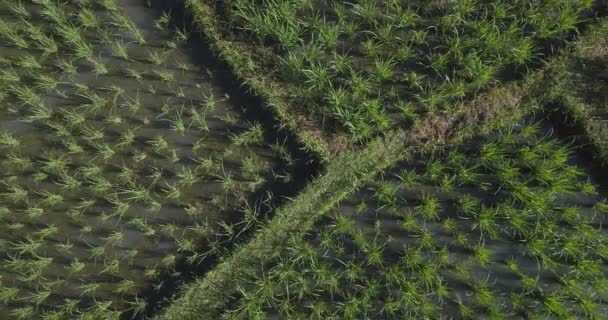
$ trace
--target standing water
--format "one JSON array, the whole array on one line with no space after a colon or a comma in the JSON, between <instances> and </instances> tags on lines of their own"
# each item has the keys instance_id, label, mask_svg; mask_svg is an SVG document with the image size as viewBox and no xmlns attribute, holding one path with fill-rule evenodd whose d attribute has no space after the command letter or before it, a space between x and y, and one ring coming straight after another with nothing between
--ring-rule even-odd
<instances>
[{"instance_id":1,"label":"standing water","mask_svg":"<svg viewBox=\"0 0 608 320\"><path fill-rule=\"evenodd\" d=\"M11 1L0 4L0 216L0 319L116 319L127 316L140 317L155 307L175 286L172 281L200 267L205 260L222 253L238 236L239 232L252 227L260 217L254 199L270 185L289 182L296 160L282 139L276 139L261 123L245 119L242 105L236 104L228 92L215 84L212 70L202 68L189 57L188 32L172 25L168 13L158 16L142 2L133 0L79 1Z\"/></svg>"}]
</instances>

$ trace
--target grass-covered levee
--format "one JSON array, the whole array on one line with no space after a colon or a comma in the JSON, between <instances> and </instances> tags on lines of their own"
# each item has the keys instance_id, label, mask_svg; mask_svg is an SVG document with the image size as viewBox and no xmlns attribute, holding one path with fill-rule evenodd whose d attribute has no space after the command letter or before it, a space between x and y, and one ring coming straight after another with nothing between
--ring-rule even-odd
<instances>
[{"instance_id":1,"label":"grass-covered levee","mask_svg":"<svg viewBox=\"0 0 608 320\"><path fill-rule=\"evenodd\" d=\"M532 122L515 126L430 155L422 155L396 166L354 194L319 223L305 240L293 240L288 249L271 267L255 276L242 279L239 292L234 295L223 315L225 319L605 319L608 312L608 233L605 226L608 215L607 191L601 187L604 182L596 181L572 152L571 147L554 136L546 126Z\"/></svg>"},{"instance_id":2,"label":"grass-covered levee","mask_svg":"<svg viewBox=\"0 0 608 320\"><path fill-rule=\"evenodd\" d=\"M218 252L241 232L257 222L257 205L247 200L251 195L265 193L260 188L273 181L291 179L283 170L292 160L283 142L272 141L261 124L245 120L241 108L213 80L213 73L200 69L187 54L188 32L171 26L169 15L157 15L141 1L34 0L30 1L9 0L0 2L0 319L116 319L126 316L139 316L150 308L145 297L165 290L165 279L180 275L176 264L196 266Z\"/></svg>"}]
</instances>

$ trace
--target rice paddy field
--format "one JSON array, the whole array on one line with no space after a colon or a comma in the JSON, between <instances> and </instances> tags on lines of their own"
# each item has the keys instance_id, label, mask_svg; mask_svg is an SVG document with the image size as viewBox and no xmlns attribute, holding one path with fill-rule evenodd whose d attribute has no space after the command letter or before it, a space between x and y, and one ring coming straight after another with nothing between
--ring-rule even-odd
<instances>
[{"instance_id":1,"label":"rice paddy field","mask_svg":"<svg viewBox=\"0 0 608 320\"><path fill-rule=\"evenodd\" d=\"M607 193L577 160L568 146L555 137L540 123L523 123L445 150L431 157L422 154L398 164L344 200L304 238L290 242L286 253L280 256L269 269L257 277L244 279L234 298L237 302L223 314L224 319L566 319L605 319L608 312L608 278L606 218L608 211Z\"/></svg>"},{"instance_id":2,"label":"rice paddy field","mask_svg":"<svg viewBox=\"0 0 608 320\"><path fill-rule=\"evenodd\" d=\"M355 141L365 139L396 126L407 126L420 117L436 111L451 111L458 108L462 101L496 82L517 78L548 56L576 29L581 17L591 8L592 2L587 0L547 1L482 1L474 0L452 1L377 1L373 0L349 1L282 0L268 1L231 0L216 3L219 12L225 11L225 18L236 39L244 38L256 40L251 44L262 52L273 52L265 57L266 68L274 71L277 81L284 83L287 99L294 101L306 112L317 118L331 121Z\"/></svg>"},{"instance_id":3,"label":"rice paddy field","mask_svg":"<svg viewBox=\"0 0 608 320\"><path fill-rule=\"evenodd\" d=\"M181 275L199 267L209 257L217 255L262 217L259 212L269 186L291 180L291 168L295 162L283 140L271 140L272 134L258 122L246 118L241 105L236 104L224 89L213 83L213 72L200 66L190 57L187 31L169 26L169 15L159 15L139 1L19 1L0 4L0 93L2 104L0 111L0 217L2 221L0 235L0 318L5 319L116 319L125 314L139 316L153 308L145 298L166 292Z\"/></svg>"},{"instance_id":4,"label":"rice paddy field","mask_svg":"<svg viewBox=\"0 0 608 320\"><path fill-rule=\"evenodd\" d=\"M608 87L608 27L606 1L578 0L331 1L325 0L0 0L0 319L472 319L608 319L608 195L606 115Z\"/></svg>"}]
</instances>

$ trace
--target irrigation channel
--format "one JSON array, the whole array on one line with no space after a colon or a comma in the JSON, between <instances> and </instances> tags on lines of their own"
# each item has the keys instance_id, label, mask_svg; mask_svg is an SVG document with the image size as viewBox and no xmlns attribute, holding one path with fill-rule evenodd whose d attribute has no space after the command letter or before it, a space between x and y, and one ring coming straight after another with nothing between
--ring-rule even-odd
<instances>
[{"instance_id":1,"label":"irrigation channel","mask_svg":"<svg viewBox=\"0 0 608 320\"><path fill-rule=\"evenodd\" d=\"M527 119L521 123L431 155L421 155L396 165L344 201L332 213L317 223L306 239L293 241L288 250L264 273L241 281L241 286L230 302L222 319L498 319L604 319L608 311L608 234L605 228L608 211L608 186L605 179L594 174L569 143L550 122Z\"/></svg>"},{"instance_id":2,"label":"irrigation channel","mask_svg":"<svg viewBox=\"0 0 608 320\"><path fill-rule=\"evenodd\" d=\"M260 99L246 92L212 53L201 35L176 22L172 16L137 0L75 1L5 1L0 4L0 256L0 319L121 319L142 318L151 314L172 298L182 284L210 269L217 259L248 237L285 197L293 196L319 169L317 158L303 152L289 132L282 131Z\"/></svg>"}]
</instances>

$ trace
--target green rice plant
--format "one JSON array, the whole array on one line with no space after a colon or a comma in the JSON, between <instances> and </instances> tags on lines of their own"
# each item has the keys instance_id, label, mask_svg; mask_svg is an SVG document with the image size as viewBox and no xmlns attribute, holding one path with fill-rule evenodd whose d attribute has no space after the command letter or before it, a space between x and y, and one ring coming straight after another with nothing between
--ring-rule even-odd
<instances>
[{"instance_id":1,"label":"green rice plant","mask_svg":"<svg viewBox=\"0 0 608 320\"><path fill-rule=\"evenodd\" d=\"M156 152L160 154L163 150L168 150L169 148L169 143L161 136L157 136L151 141L149 141L150 144L154 150Z\"/></svg>"},{"instance_id":2,"label":"green rice plant","mask_svg":"<svg viewBox=\"0 0 608 320\"><path fill-rule=\"evenodd\" d=\"M439 215L441 207L440 204L439 199L431 195L422 195L421 204L415 209L420 212L425 220L431 220L435 221L439 219Z\"/></svg>"},{"instance_id":3,"label":"green rice plant","mask_svg":"<svg viewBox=\"0 0 608 320\"><path fill-rule=\"evenodd\" d=\"M104 63L97 59L91 58L87 60L93 65L93 70L96 76L99 77L97 76L107 75L109 72L108 68L105 63Z\"/></svg>"},{"instance_id":4,"label":"green rice plant","mask_svg":"<svg viewBox=\"0 0 608 320\"><path fill-rule=\"evenodd\" d=\"M237 135L231 135L230 139L232 144L236 146L241 147L250 145L255 144L259 144L263 143L263 134L264 134L262 126L258 123L254 123L250 128L243 132Z\"/></svg>"},{"instance_id":5,"label":"green rice plant","mask_svg":"<svg viewBox=\"0 0 608 320\"><path fill-rule=\"evenodd\" d=\"M94 295L97 290L99 289L100 285L99 283L91 283L87 284L84 284L78 287L80 288L81 292L80 296L87 295Z\"/></svg>"},{"instance_id":6,"label":"green rice plant","mask_svg":"<svg viewBox=\"0 0 608 320\"><path fill-rule=\"evenodd\" d=\"M27 205L28 201L29 191L24 189L20 186L14 183L9 181L9 182L0 179L0 183L6 188L5 192L0 194L0 196L4 197L10 201L16 204L20 202L25 202Z\"/></svg>"},{"instance_id":7,"label":"green rice plant","mask_svg":"<svg viewBox=\"0 0 608 320\"><path fill-rule=\"evenodd\" d=\"M96 157L100 157L106 162L112 159L116 154L116 153L115 149L111 146L105 143L93 143L95 142L91 143L92 147L95 149Z\"/></svg>"},{"instance_id":8,"label":"green rice plant","mask_svg":"<svg viewBox=\"0 0 608 320\"><path fill-rule=\"evenodd\" d=\"M593 209L597 212L599 213L608 214L608 201L606 200L602 200L604 201L598 202L595 204Z\"/></svg>"},{"instance_id":9,"label":"green rice plant","mask_svg":"<svg viewBox=\"0 0 608 320\"><path fill-rule=\"evenodd\" d=\"M6 69L1 71L0 76L0 80L1 80L6 83L18 83L21 81L21 77L17 71L16 71L12 68L8 68Z\"/></svg>"},{"instance_id":10,"label":"green rice plant","mask_svg":"<svg viewBox=\"0 0 608 320\"><path fill-rule=\"evenodd\" d=\"M2 301L2 303L7 304L12 301L16 300L19 294L19 290L18 288L6 286L2 285L1 287L0 285L0 301Z\"/></svg>"},{"instance_id":11,"label":"green rice plant","mask_svg":"<svg viewBox=\"0 0 608 320\"><path fill-rule=\"evenodd\" d=\"M0 147L5 148L15 148L19 146L20 142L18 138L17 138L9 132L4 131L0 131Z\"/></svg>"},{"instance_id":12,"label":"green rice plant","mask_svg":"<svg viewBox=\"0 0 608 320\"><path fill-rule=\"evenodd\" d=\"M144 313L147 307L147 304L145 300L135 296L135 300L133 301L129 301L128 303L130 306L128 310L133 312L134 316Z\"/></svg>"},{"instance_id":13,"label":"green rice plant","mask_svg":"<svg viewBox=\"0 0 608 320\"><path fill-rule=\"evenodd\" d=\"M18 257L28 254L33 256L37 256L37 251L41 249L45 241L32 239L30 236L26 236L25 240L10 243L11 249L16 252Z\"/></svg>"},{"instance_id":14,"label":"green rice plant","mask_svg":"<svg viewBox=\"0 0 608 320\"><path fill-rule=\"evenodd\" d=\"M103 264L104 267L100 273L101 274L113 275L117 275L119 274L120 266L120 261L117 259L104 259Z\"/></svg>"},{"instance_id":15,"label":"green rice plant","mask_svg":"<svg viewBox=\"0 0 608 320\"><path fill-rule=\"evenodd\" d=\"M73 64L71 60L66 60L59 58L58 57L56 65L61 71L69 76L74 76L78 74L78 70L76 66Z\"/></svg>"},{"instance_id":16,"label":"green rice plant","mask_svg":"<svg viewBox=\"0 0 608 320\"><path fill-rule=\"evenodd\" d=\"M590 196L594 196L598 195L598 192L596 186L592 182L588 180L589 181L582 182L578 184L578 187L581 192L586 195Z\"/></svg>"},{"instance_id":17,"label":"green rice plant","mask_svg":"<svg viewBox=\"0 0 608 320\"><path fill-rule=\"evenodd\" d=\"M153 73L157 76L163 81L170 85L171 84L176 82L175 75L173 71L166 69L162 70L153 70Z\"/></svg>"},{"instance_id":18,"label":"green rice plant","mask_svg":"<svg viewBox=\"0 0 608 320\"><path fill-rule=\"evenodd\" d=\"M157 18L154 22L154 27L160 31L168 30L167 29L168 27L171 19L169 13L163 11L159 18Z\"/></svg>"},{"instance_id":19,"label":"green rice plant","mask_svg":"<svg viewBox=\"0 0 608 320\"><path fill-rule=\"evenodd\" d=\"M9 153L6 160L6 164L17 167L19 170L24 171L29 169L33 167L33 162L31 158L27 156L18 154L13 152Z\"/></svg>"},{"instance_id":20,"label":"green rice plant","mask_svg":"<svg viewBox=\"0 0 608 320\"><path fill-rule=\"evenodd\" d=\"M24 213L26 213L27 217L33 220L40 218L45 214L45 210L41 208L37 207L28 207L25 211L24 209Z\"/></svg>"},{"instance_id":21,"label":"green rice plant","mask_svg":"<svg viewBox=\"0 0 608 320\"><path fill-rule=\"evenodd\" d=\"M83 58L89 60L93 60L94 55L94 51L92 47L86 40L83 36L80 28L68 22L64 22L56 25L56 31L61 37L70 47L78 58Z\"/></svg>"},{"instance_id":22,"label":"green rice plant","mask_svg":"<svg viewBox=\"0 0 608 320\"><path fill-rule=\"evenodd\" d=\"M397 197L398 187L389 182L382 182L374 189L374 195L380 202L383 206L387 206L391 207L397 205Z\"/></svg>"},{"instance_id":23,"label":"green rice plant","mask_svg":"<svg viewBox=\"0 0 608 320\"><path fill-rule=\"evenodd\" d=\"M487 166L491 165L495 163L501 163L505 156L505 152L504 147L496 142L490 142L485 144L481 147L480 154L480 160L482 164Z\"/></svg>"},{"instance_id":24,"label":"green rice plant","mask_svg":"<svg viewBox=\"0 0 608 320\"><path fill-rule=\"evenodd\" d=\"M15 46L21 49L25 49L29 48L30 44L18 33L19 28L17 28L16 24L7 22L0 18L0 36L7 40L10 44Z\"/></svg>"},{"instance_id":25,"label":"green rice plant","mask_svg":"<svg viewBox=\"0 0 608 320\"><path fill-rule=\"evenodd\" d=\"M392 78L394 74L395 62L390 59L380 59L374 61L374 73L377 78L383 80L388 80Z\"/></svg>"},{"instance_id":26,"label":"green rice plant","mask_svg":"<svg viewBox=\"0 0 608 320\"><path fill-rule=\"evenodd\" d=\"M29 18L31 14L24 4L19 0L15 1L2 1L3 5L7 7L12 13L22 18Z\"/></svg>"},{"instance_id":27,"label":"green rice plant","mask_svg":"<svg viewBox=\"0 0 608 320\"><path fill-rule=\"evenodd\" d=\"M179 227L176 225L172 223L168 223L160 225L160 229L159 231L160 233L169 237L175 238L176 237L175 235Z\"/></svg>"},{"instance_id":28,"label":"green rice plant","mask_svg":"<svg viewBox=\"0 0 608 320\"><path fill-rule=\"evenodd\" d=\"M138 45L145 45L146 41L143 36L138 27L126 16L118 11L113 10L110 14L112 20L111 24L128 32L131 37L136 41Z\"/></svg>"},{"instance_id":29,"label":"green rice plant","mask_svg":"<svg viewBox=\"0 0 608 320\"><path fill-rule=\"evenodd\" d=\"M119 245L123 242L124 238L124 233L120 231L114 231L107 236L108 237L102 238L106 243L112 247Z\"/></svg>"},{"instance_id":30,"label":"green rice plant","mask_svg":"<svg viewBox=\"0 0 608 320\"><path fill-rule=\"evenodd\" d=\"M58 53L59 49L58 45L52 36L48 36L41 28L23 19L19 22L27 32L30 38L36 42L36 49L43 51L43 56L47 56L49 55Z\"/></svg>"},{"instance_id":31,"label":"green rice plant","mask_svg":"<svg viewBox=\"0 0 608 320\"><path fill-rule=\"evenodd\" d=\"M529 37L523 37L516 40L511 50L510 55L510 59L512 63L522 66L532 61L536 58L536 48L533 39Z\"/></svg>"},{"instance_id":32,"label":"green rice plant","mask_svg":"<svg viewBox=\"0 0 608 320\"><path fill-rule=\"evenodd\" d=\"M176 116L175 119L169 120L170 124L171 130L175 131L181 135L184 136L187 128L182 118L182 114L183 110L176 112Z\"/></svg>"},{"instance_id":33,"label":"green rice plant","mask_svg":"<svg viewBox=\"0 0 608 320\"><path fill-rule=\"evenodd\" d=\"M126 76L137 80L140 81L144 78L143 77L142 73L134 69L128 67L124 69Z\"/></svg>"},{"instance_id":34,"label":"green rice plant","mask_svg":"<svg viewBox=\"0 0 608 320\"><path fill-rule=\"evenodd\" d=\"M131 184L123 188L119 193L125 195L125 199L129 201L139 201L144 202L152 200L150 192L152 191L144 186L140 186L135 184Z\"/></svg>"},{"instance_id":35,"label":"green rice plant","mask_svg":"<svg viewBox=\"0 0 608 320\"><path fill-rule=\"evenodd\" d=\"M150 225L145 218L132 218L127 224L128 226L132 226L134 227L143 233L143 235L149 237L153 236L157 234L156 230L151 226Z\"/></svg>"},{"instance_id":36,"label":"green rice plant","mask_svg":"<svg viewBox=\"0 0 608 320\"><path fill-rule=\"evenodd\" d=\"M177 177L181 186L186 186L190 187L191 186L195 183L200 180L200 178L196 173L196 171L186 167L182 166L181 170L177 172Z\"/></svg>"},{"instance_id":37,"label":"green rice plant","mask_svg":"<svg viewBox=\"0 0 608 320\"><path fill-rule=\"evenodd\" d=\"M189 38L189 34L185 29L175 28L174 32L173 33L173 38L177 44L181 44L185 42Z\"/></svg>"},{"instance_id":38,"label":"green rice plant","mask_svg":"<svg viewBox=\"0 0 608 320\"><path fill-rule=\"evenodd\" d=\"M94 11L88 8L84 8L78 12L78 20L81 26L85 28L86 29L99 29L101 25L101 23L98 18Z\"/></svg>"},{"instance_id":39,"label":"green rice plant","mask_svg":"<svg viewBox=\"0 0 608 320\"><path fill-rule=\"evenodd\" d=\"M162 177L163 179L163 169L155 167L152 168L152 172L148 177L152 179L152 184L156 184Z\"/></svg>"},{"instance_id":40,"label":"green rice plant","mask_svg":"<svg viewBox=\"0 0 608 320\"><path fill-rule=\"evenodd\" d=\"M116 57L120 58L126 61L130 61L128 50L126 46L123 41L120 40L115 42L112 48L112 55Z\"/></svg>"},{"instance_id":41,"label":"green rice plant","mask_svg":"<svg viewBox=\"0 0 608 320\"><path fill-rule=\"evenodd\" d=\"M480 212L475 219L472 230L479 229L481 238L497 239L500 230L498 222L498 211L495 209L482 206Z\"/></svg>"},{"instance_id":42,"label":"green rice plant","mask_svg":"<svg viewBox=\"0 0 608 320\"><path fill-rule=\"evenodd\" d=\"M43 67L42 66L37 59L37 58L32 55L28 53L24 53L23 55L20 55L19 60L17 63L17 65L23 68L28 69L40 69Z\"/></svg>"},{"instance_id":43,"label":"green rice plant","mask_svg":"<svg viewBox=\"0 0 608 320\"><path fill-rule=\"evenodd\" d=\"M302 70L304 75L305 75L306 79L305 83L308 85L308 90L312 92L316 90L321 90L329 84L330 80L330 75L327 69L320 65L311 65L310 68Z\"/></svg>"},{"instance_id":44,"label":"green rice plant","mask_svg":"<svg viewBox=\"0 0 608 320\"><path fill-rule=\"evenodd\" d=\"M48 191L43 191L41 192L37 192L37 193L42 199L40 202L41 205L47 205L47 204L51 207L55 207L64 202L64 197L60 194L53 193Z\"/></svg>"},{"instance_id":45,"label":"green rice plant","mask_svg":"<svg viewBox=\"0 0 608 320\"><path fill-rule=\"evenodd\" d=\"M82 93L77 93L76 95L85 99L89 102L81 105L81 109L82 108L89 112L96 113L102 110L111 105L110 100L104 97L100 96L94 92L87 91Z\"/></svg>"},{"instance_id":46,"label":"green rice plant","mask_svg":"<svg viewBox=\"0 0 608 320\"><path fill-rule=\"evenodd\" d=\"M44 160L40 161L41 166L42 164L42 169L50 173L62 176L67 170L70 162L61 155L51 153L47 156L43 157Z\"/></svg>"},{"instance_id":47,"label":"green rice plant","mask_svg":"<svg viewBox=\"0 0 608 320\"><path fill-rule=\"evenodd\" d=\"M165 64L170 54L170 51L149 50L147 50L147 54L146 59L151 63L158 66L163 65Z\"/></svg>"},{"instance_id":48,"label":"green rice plant","mask_svg":"<svg viewBox=\"0 0 608 320\"><path fill-rule=\"evenodd\" d=\"M95 164L90 164L81 167L77 170L84 175L83 176L89 179L101 179L106 180L103 176L103 169L97 165Z\"/></svg>"},{"instance_id":49,"label":"green rice plant","mask_svg":"<svg viewBox=\"0 0 608 320\"><path fill-rule=\"evenodd\" d=\"M120 295L127 295L132 293L136 291L137 290L137 286L135 282L132 280L126 279L121 281L120 281L116 287L113 291L114 292Z\"/></svg>"},{"instance_id":50,"label":"green rice plant","mask_svg":"<svg viewBox=\"0 0 608 320\"><path fill-rule=\"evenodd\" d=\"M10 313L10 315L20 320L26 320L31 319L33 318L35 314L35 310L33 306L25 306L21 307L18 307L13 309Z\"/></svg>"},{"instance_id":51,"label":"green rice plant","mask_svg":"<svg viewBox=\"0 0 608 320\"><path fill-rule=\"evenodd\" d=\"M182 190L180 186L176 185L171 185L167 183L165 184L165 188L163 191L166 198L174 200L179 201L182 196Z\"/></svg>"},{"instance_id":52,"label":"green rice plant","mask_svg":"<svg viewBox=\"0 0 608 320\"><path fill-rule=\"evenodd\" d=\"M35 305L38 306L44 302L53 293L50 291L42 291L40 292L34 293L27 297L26 299Z\"/></svg>"},{"instance_id":53,"label":"green rice plant","mask_svg":"<svg viewBox=\"0 0 608 320\"><path fill-rule=\"evenodd\" d=\"M55 235L59 232L59 228L54 225L50 225L45 228L41 229L37 232L35 234L39 239L43 240L53 235Z\"/></svg>"},{"instance_id":54,"label":"green rice plant","mask_svg":"<svg viewBox=\"0 0 608 320\"><path fill-rule=\"evenodd\" d=\"M125 96L125 97L124 101L120 104L120 107L122 107L129 111L133 114L137 113L142 107L142 104L140 99L139 90L138 90L135 97L133 98L129 96Z\"/></svg>"},{"instance_id":55,"label":"green rice plant","mask_svg":"<svg viewBox=\"0 0 608 320\"><path fill-rule=\"evenodd\" d=\"M123 131L122 131L119 139L119 143L114 146L115 149L127 148L131 146L135 140L136 134L129 128L128 128Z\"/></svg>"},{"instance_id":56,"label":"green rice plant","mask_svg":"<svg viewBox=\"0 0 608 320\"><path fill-rule=\"evenodd\" d=\"M27 122L46 121L52 118L54 113L53 109L43 103L36 103L30 105L29 111L29 115L26 116L24 120Z\"/></svg>"}]
</instances>

